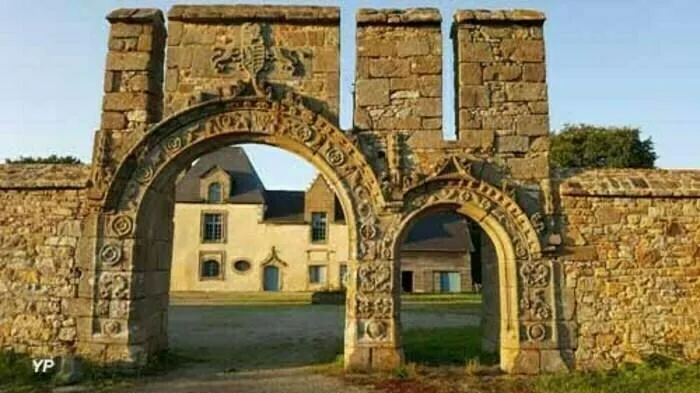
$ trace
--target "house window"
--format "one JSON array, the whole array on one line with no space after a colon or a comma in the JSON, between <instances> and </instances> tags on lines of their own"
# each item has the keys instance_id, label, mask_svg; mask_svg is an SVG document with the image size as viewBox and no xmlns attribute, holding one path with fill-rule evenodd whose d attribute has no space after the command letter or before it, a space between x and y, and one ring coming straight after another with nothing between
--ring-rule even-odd
<instances>
[{"instance_id":1,"label":"house window","mask_svg":"<svg viewBox=\"0 0 700 393\"><path fill-rule=\"evenodd\" d=\"M203 242L221 242L223 239L223 214L215 213L205 213L203 216Z\"/></svg>"},{"instance_id":2,"label":"house window","mask_svg":"<svg viewBox=\"0 0 700 393\"><path fill-rule=\"evenodd\" d=\"M339 276L339 280L341 288L346 288L347 286L347 266L346 264L342 264L340 265Z\"/></svg>"},{"instance_id":3,"label":"house window","mask_svg":"<svg viewBox=\"0 0 700 393\"><path fill-rule=\"evenodd\" d=\"M202 263L200 275L202 279L206 279L219 278L220 274L220 266L219 262L215 260L210 259L206 260Z\"/></svg>"},{"instance_id":4,"label":"house window","mask_svg":"<svg viewBox=\"0 0 700 393\"><path fill-rule=\"evenodd\" d=\"M246 260L239 260L233 263L233 265L235 270L239 272L247 272L251 267L251 263Z\"/></svg>"},{"instance_id":5,"label":"house window","mask_svg":"<svg viewBox=\"0 0 700 393\"><path fill-rule=\"evenodd\" d=\"M318 265L309 266L309 282L313 284L320 284L325 283L326 279L326 266Z\"/></svg>"},{"instance_id":6,"label":"house window","mask_svg":"<svg viewBox=\"0 0 700 393\"><path fill-rule=\"evenodd\" d=\"M312 212L311 221L311 234L312 242L325 242L327 239L327 214L324 212Z\"/></svg>"},{"instance_id":7,"label":"house window","mask_svg":"<svg viewBox=\"0 0 700 393\"><path fill-rule=\"evenodd\" d=\"M207 197L207 201L210 203L218 203L222 201L222 187L221 183L216 182L211 184L208 187Z\"/></svg>"}]
</instances>

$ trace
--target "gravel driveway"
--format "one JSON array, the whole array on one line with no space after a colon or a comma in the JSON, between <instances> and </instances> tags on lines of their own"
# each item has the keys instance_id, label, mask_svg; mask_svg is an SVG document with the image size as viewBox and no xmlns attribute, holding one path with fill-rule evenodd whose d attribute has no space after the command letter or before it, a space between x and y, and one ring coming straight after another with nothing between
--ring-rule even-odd
<instances>
[{"instance_id":1,"label":"gravel driveway","mask_svg":"<svg viewBox=\"0 0 700 393\"><path fill-rule=\"evenodd\" d=\"M331 305L245 306L200 306L179 305L169 307L169 341L171 349L178 353L193 356L200 361L162 377L137 382L133 385L109 390L113 393L359 393L375 392L371 387L347 385L341 378L322 375L302 366L332 362L343 351L344 306ZM471 326L479 325L479 315L442 310L436 306L422 309L402 311L402 325L404 330L425 328Z\"/></svg>"},{"instance_id":2,"label":"gravel driveway","mask_svg":"<svg viewBox=\"0 0 700 393\"><path fill-rule=\"evenodd\" d=\"M169 316L170 347L181 353L194 354L221 370L231 369L244 370L302 366L333 361L342 351L344 320L344 307L333 305L306 305L302 306L260 306L252 307L230 306L171 306ZM402 326L404 330L420 328L474 326L479 324L479 315L460 313L431 312L427 310L413 311L402 311Z\"/></svg>"}]
</instances>

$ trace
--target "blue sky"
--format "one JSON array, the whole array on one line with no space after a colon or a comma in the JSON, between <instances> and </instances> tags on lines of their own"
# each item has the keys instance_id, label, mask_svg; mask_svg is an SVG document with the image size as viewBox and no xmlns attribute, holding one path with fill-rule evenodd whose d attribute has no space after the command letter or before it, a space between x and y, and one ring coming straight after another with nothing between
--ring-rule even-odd
<instances>
[{"instance_id":1,"label":"blue sky","mask_svg":"<svg viewBox=\"0 0 700 393\"><path fill-rule=\"evenodd\" d=\"M448 36L453 10L465 8L534 8L546 12L548 20L545 26L551 118L552 128L557 129L563 124L583 122L607 125L627 125L641 127L644 137L652 137L660 157L658 165L663 168L700 168L698 152L700 116L700 47L697 40L697 19L700 3L694 0L638 1L611 0L565 1L561 0L407 1L236 1L217 0L213 1L190 1L185 3L307 4L342 6L341 129L351 127L352 107L350 91L354 76L354 15L357 8L438 7L442 11L445 70L451 69L452 55ZM180 2L160 0L40 1L4 1L0 5L0 46L3 50L0 68L0 159L25 155L74 154L86 161L91 160L92 139L99 122L108 26L104 17L111 9L123 7L153 7L165 10ZM248 151L267 187L275 188L305 188L315 173L313 168L295 157L273 148L255 146ZM444 82L445 125L452 125L452 75L446 75ZM444 131L447 138L453 138L454 130L450 127Z\"/></svg>"}]
</instances>

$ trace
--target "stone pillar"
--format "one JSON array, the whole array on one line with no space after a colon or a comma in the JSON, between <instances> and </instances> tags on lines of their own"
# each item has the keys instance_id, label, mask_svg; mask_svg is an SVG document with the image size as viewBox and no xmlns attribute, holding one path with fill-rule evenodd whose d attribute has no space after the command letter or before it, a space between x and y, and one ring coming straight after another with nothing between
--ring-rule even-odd
<instances>
[{"instance_id":1,"label":"stone pillar","mask_svg":"<svg viewBox=\"0 0 700 393\"><path fill-rule=\"evenodd\" d=\"M377 10L373 9L360 9L357 15L357 51L354 126L366 136L371 135L382 148L387 148L386 135L400 133L406 135L402 138L409 146L433 147L439 145L442 139L442 65L441 18L438 9Z\"/></svg>"},{"instance_id":2,"label":"stone pillar","mask_svg":"<svg viewBox=\"0 0 700 393\"><path fill-rule=\"evenodd\" d=\"M379 371L389 371L403 364L403 355L400 339L401 328L399 313L401 288L400 283L400 274L393 260L366 259L361 261L352 261L350 271L352 272L347 291L344 358L346 370L354 372Z\"/></svg>"},{"instance_id":3,"label":"stone pillar","mask_svg":"<svg viewBox=\"0 0 700 393\"><path fill-rule=\"evenodd\" d=\"M100 129L96 133L93 157L93 188L90 196L99 200L105 191L103 185L109 182L118 162L126 153L145 133L149 126L162 120L163 106L163 79L164 51L166 35L162 11L155 9L118 9L108 14L107 19L111 24L104 82L104 91Z\"/></svg>"},{"instance_id":4,"label":"stone pillar","mask_svg":"<svg viewBox=\"0 0 700 393\"><path fill-rule=\"evenodd\" d=\"M510 172L510 177L516 180L537 181L549 177L548 147L549 120L545 68L545 48L543 38L544 15L540 12L524 10L502 11L460 10L455 14L452 35L455 51L456 127L459 143L467 147L488 154L493 152L495 156Z\"/></svg>"}]
</instances>

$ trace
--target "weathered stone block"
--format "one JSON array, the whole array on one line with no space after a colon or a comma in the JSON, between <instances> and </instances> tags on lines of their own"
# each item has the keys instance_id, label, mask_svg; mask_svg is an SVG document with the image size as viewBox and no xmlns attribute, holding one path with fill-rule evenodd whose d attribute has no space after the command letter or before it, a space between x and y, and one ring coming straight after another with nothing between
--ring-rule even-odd
<instances>
[{"instance_id":1,"label":"weathered stone block","mask_svg":"<svg viewBox=\"0 0 700 393\"><path fill-rule=\"evenodd\" d=\"M471 110L467 110L461 109L459 113L458 125L460 129L468 129L477 130L482 128L482 123L481 118L478 114Z\"/></svg>"},{"instance_id":2,"label":"weathered stone block","mask_svg":"<svg viewBox=\"0 0 700 393\"><path fill-rule=\"evenodd\" d=\"M181 42L184 28L182 22L174 21L169 21L167 31L167 44L170 46L178 46Z\"/></svg>"},{"instance_id":3,"label":"weathered stone block","mask_svg":"<svg viewBox=\"0 0 700 393\"><path fill-rule=\"evenodd\" d=\"M127 120L123 113L119 112L109 112L105 111L102 115L101 128L106 130L125 129L127 125Z\"/></svg>"},{"instance_id":4,"label":"weathered stone block","mask_svg":"<svg viewBox=\"0 0 700 393\"><path fill-rule=\"evenodd\" d=\"M530 113L535 114L547 114L549 111L549 106L547 101L538 101L536 102L530 102L529 101L528 106Z\"/></svg>"},{"instance_id":5,"label":"weathered stone block","mask_svg":"<svg viewBox=\"0 0 700 393\"><path fill-rule=\"evenodd\" d=\"M187 69L191 68L192 64L192 51L187 48L179 47L168 47L166 55L167 68L174 68Z\"/></svg>"},{"instance_id":6,"label":"weathered stone block","mask_svg":"<svg viewBox=\"0 0 700 393\"><path fill-rule=\"evenodd\" d=\"M528 151L529 145L529 138L524 136L501 136L497 138L497 148L498 152L509 153L523 153Z\"/></svg>"},{"instance_id":7,"label":"weathered stone block","mask_svg":"<svg viewBox=\"0 0 700 393\"><path fill-rule=\"evenodd\" d=\"M388 105L390 101L389 96L389 79L361 79L356 82L356 102L358 106L381 105Z\"/></svg>"},{"instance_id":8,"label":"weathered stone block","mask_svg":"<svg viewBox=\"0 0 700 393\"><path fill-rule=\"evenodd\" d=\"M397 43L397 56L401 57L418 56L426 56L430 54L430 48L429 41L424 37L411 37L410 39L401 41Z\"/></svg>"},{"instance_id":9,"label":"weathered stone block","mask_svg":"<svg viewBox=\"0 0 700 393\"><path fill-rule=\"evenodd\" d=\"M416 148L426 148L439 146L442 141L442 135L441 131L429 130L412 132L407 142L411 147Z\"/></svg>"},{"instance_id":10,"label":"weathered stone block","mask_svg":"<svg viewBox=\"0 0 700 393\"><path fill-rule=\"evenodd\" d=\"M544 63L529 63L523 65L523 71L522 75L524 81L529 82L545 82L546 78L546 68Z\"/></svg>"},{"instance_id":11,"label":"weathered stone block","mask_svg":"<svg viewBox=\"0 0 700 393\"><path fill-rule=\"evenodd\" d=\"M516 40L506 39L501 42L501 48L505 58L512 61L525 62L544 62L544 41L540 40Z\"/></svg>"},{"instance_id":12,"label":"weathered stone block","mask_svg":"<svg viewBox=\"0 0 700 393\"><path fill-rule=\"evenodd\" d=\"M384 117L379 119L377 123L377 129L393 130L409 130L420 129L422 125L420 117L408 117L402 118L388 117Z\"/></svg>"},{"instance_id":13,"label":"weathered stone block","mask_svg":"<svg viewBox=\"0 0 700 393\"><path fill-rule=\"evenodd\" d=\"M110 52L107 57L106 68L108 70L126 71L129 70L148 70L151 62L151 55L143 52Z\"/></svg>"},{"instance_id":14,"label":"weathered stone block","mask_svg":"<svg viewBox=\"0 0 700 393\"><path fill-rule=\"evenodd\" d=\"M134 37L138 37L143 31L143 24L127 23L115 23L111 25L110 34L110 39L117 38Z\"/></svg>"},{"instance_id":15,"label":"weathered stone block","mask_svg":"<svg viewBox=\"0 0 700 393\"><path fill-rule=\"evenodd\" d=\"M523 73L522 67L514 63L509 65L492 65L485 67L483 73L483 77L485 81L516 81L520 79Z\"/></svg>"},{"instance_id":16,"label":"weathered stone block","mask_svg":"<svg viewBox=\"0 0 700 393\"><path fill-rule=\"evenodd\" d=\"M507 160L508 165L511 171L512 176L517 179L528 180L536 180L543 179L549 176L549 162L547 156L537 156L539 157L516 158L511 158Z\"/></svg>"},{"instance_id":17,"label":"weathered stone block","mask_svg":"<svg viewBox=\"0 0 700 393\"><path fill-rule=\"evenodd\" d=\"M460 85L481 85L483 82L483 75L482 68L480 63L471 62L459 63L458 78Z\"/></svg>"},{"instance_id":18,"label":"weathered stone block","mask_svg":"<svg viewBox=\"0 0 700 393\"><path fill-rule=\"evenodd\" d=\"M442 70L442 58L437 56L422 56L414 58L411 62L410 68L412 73L417 74L441 74Z\"/></svg>"},{"instance_id":19,"label":"weathered stone block","mask_svg":"<svg viewBox=\"0 0 700 393\"><path fill-rule=\"evenodd\" d=\"M490 62L495 60L494 54L490 44L479 42L461 42L459 47L458 58L459 62Z\"/></svg>"},{"instance_id":20,"label":"weathered stone block","mask_svg":"<svg viewBox=\"0 0 700 393\"><path fill-rule=\"evenodd\" d=\"M442 110L442 100L438 98L423 98L415 100L412 104L413 113L418 116L433 117L437 117L441 116Z\"/></svg>"},{"instance_id":21,"label":"weathered stone block","mask_svg":"<svg viewBox=\"0 0 700 393\"><path fill-rule=\"evenodd\" d=\"M338 50L330 48L332 49L319 48L314 51L314 57L313 61L314 67L314 71L319 72L337 72L339 69L339 59L340 61Z\"/></svg>"},{"instance_id":22,"label":"weathered stone block","mask_svg":"<svg viewBox=\"0 0 700 393\"><path fill-rule=\"evenodd\" d=\"M404 60L389 58L383 58L379 59L371 59L370 62L369 67L371 77L405 77L409 75L409 63Z\"/></svg>"},{"instance_id":23,"label":"weathered stone block","mask_svg":"<svg viewBox=\"0 0 700 393\"><path fill-rule=\"evenodd\" d=\"M515 122L515 128L518 135L533 136L539 136L548 135L549 131L549 116L545 115L525 115L517 118Z\"/></svg>"},{"instance_id":24,"label":"weathered stone block","mask_svg":"<svg viewBox=\"0 0 700 393\"><path fill-rule=\"evenodd\" d=\"M505 88L506 96L508 101L547 101L547 85L543 83L506 83Z\"/></svg>"},{"instance_id":25,"label":"weathered stone block","mask_svg":"<svg viewBox=\"0 0 700 393\"><path fill-rule=\"evenodd\" d=\"M116 93L108 93L104 95L103 104L103 111L126 111L138 108L144 108L149 104L150 94L143 92L138 93L126 92L120 92Z\"/></svg>"},{"instance_id":26,"label":"weathered stone block","mask_svg":"<svg viewBox=\"0 0 700 393\"><path fill-rule=\"evenodd\" d=\"M460 91L459 98L459 108L482 107L488 107L490 104L490 96L488 88L484 86L463 86Z\"/></svg>"},{"instance_id":27,"label":"weathered stone block","mask_svg":"<svg viewBox=\"0 0 700 393\"><path fill-rule=\"evenodd\" d=\"M429 130L432 129L441 129L442 127L442 118L440 117L436 117L434 118L424 118L422 119L422 123L423 129Z\"/></svg>"},{"instance_id":28,"label":"weathered stone block","mask_svg":"<svg viewBox=\"0 0 700 393\"><path fill-rule=\"evenodd\" d=\"M487 149L493 147L495 138L495 133L491 130L460 130L458 136L459 144L470 148Z\"/></svg>"},{"instance_id":29,"label":"weathered stone block","mask_svg":"<svg viewBox=\"0 0 700 393\"><path fill-rule=\"evenodd\" d=\"M486 129L499 130L513 130L515 117L508 115L485 115L481 116L482 128Z\"/></svg>"},{"instance_id":30,"label":"weathered stone block","mask_svg":"<svg viewBox=\"0 0 700 393\"><path fill-rule=\"evenodd\" d=\"M370 37L359 38L357 44L357 57L387 57L396 56L397 52L397 44L393 41L378 39Z\"/></svg>"}]
</instances>

